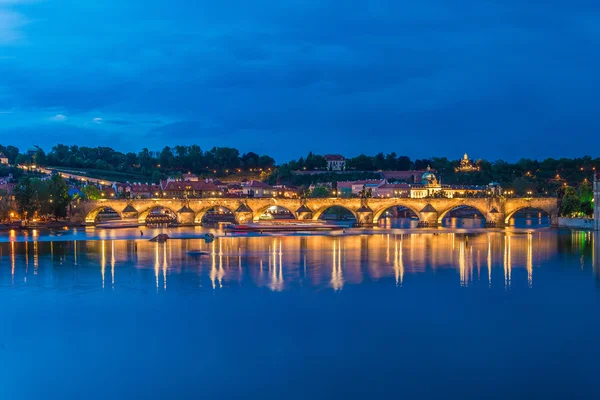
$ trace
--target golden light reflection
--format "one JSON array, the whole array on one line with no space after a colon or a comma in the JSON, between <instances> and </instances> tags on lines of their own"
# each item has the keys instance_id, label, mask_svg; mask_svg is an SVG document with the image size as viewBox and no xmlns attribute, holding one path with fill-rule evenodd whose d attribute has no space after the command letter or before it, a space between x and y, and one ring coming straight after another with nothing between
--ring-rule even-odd
<instances>
[{"instance_id":1,"label":"golden light reflection","mask_svg":"<svg viewBox=\"0 0 600 400\"><path fill-rule=\"evenodd\" d=\"M526 264L528 279L528 287L531 288L532 286L533 261L532 235L533 234L529 233L527 235L527 259Z\"/></svg>"},{"instance_id":2,"label":"golden light reflection","mask_svg":"<svg viewBox=\"0 0 600 400\"><path fill-rule=\"evenodd\" d=\"M282 256L282 247L281 238L278 245L277 239L273 239L271 250L272 260L269 261L270 281L269 286L271 290L276 291L282 291L284 287L283 273Z\"/></svg>"},{"instance_id":3,"label":"golden light reflection","mask_svg":"<svg viewBox=\"0 0 600 400\"><path fill-rule=\"evenodd\" d=\"M491 287L492 281L492 245L490 235L489 233L487 236L487 260L488 280L488 286Z\"/></svg>"},{"instance_id":4,"label":"golden light reflection","mask_svg":"<svg viewBox=\"0 0 600 400\"><path fill-rule=\"evenodd\" d=\"M163 277L163 290L166 291L167 289L167 270L168 266L167 255L167 244L166 242L163 246L163 263L162 267ZM171 243L171 242L167 243L170 247Z\"/></svg>"},{"instance_id":5,"label":"golden light reflection","mask_svg":"<svg viewBox=\"0 0 600 400\"><path fill-rule=\"evenodd\" d=\"M396 285L401 287L403 283L404 275L403 249L403 235L400 236L400 241L395 241L394 260L394 269Z\"/></svg>"},{"instance_id":6,"label":"golden light reflection","mask_svg":"<svg viewBox=\"0 0 600 400\"><path fill-rule=\"evenodd\" d=\"M339 239L333 241L332 262L331 287L336 291L342 290L344 283L341 261L341 243L339 243Z\"/></svg>"},{"instance_id":7,"label":"golden light reflection","mask_svg":"<svg viewBox=\"0 0 600 400\"><path fill-rule=\"evenodd\" d=\"M114 290L115 280L115 242L113 239L111 242L111 285Z\"/></svg>"},{"instance_id":8,"label":"golden light reflection","mask_svg":"<svg viewBox=\"0 0 600 400\"><path fill-rule=\"evenodd\" d=\"M15 268L16 263L15 258L15 242L13 241L11 241L11 285L14 286Z\"/></svg>"},{"instance_id":9,"label":"golden light reflection","mask_svg":"<svg viewBox=\"0 0 600 400\"><path fill-rule=\"evenodd\" d=\"M223 288L223 278L225 274L223 267L223 257L221 245L221 241L219 241L219 253L217 254L216 249L216 242L212 242L212 250L211 254L212 258L212 262L210 274L210 277L212 284L213 289L216 289L217 283L218 283L219 288ZM217 256L218 254L219 258L219 262L217 267Z\"/></svg>"},{"instance_id":10,"label":"golden light reflection","mask_svg":"<svg viewBox=\"0 0 600 400\"><path fill-rule=\"evenodd\" d=\"M532 232L488 232L482 233L457 234L424 232L417 233L335 236L270 236L243 238L230 237L219 239L206 246L210 253L203 257L189 257L184 255L195 245L195 240L171 240L164 244L130 240L106 239L95 241L85 241L83 250L80 243L72 241L72 249L50 241L11 242L5 245L5 256L10 252L11 280L21 280L20 271L16 269L17 262L25 267L24 280L28 277L26 269L31 256L36 271L42 272L49 255L55 257L57 262L63 262L65 255L77 264L82 262L78 251L86 252L86 259L94 260L101 265L102 288L105 286L107 264L110 263L110 284L116 288L116 260L122 263L124 272L127 268L147 269L151 276L144 275L156 289L166 291L170 275L186 273L186 263L190 263L202 278L210 277L213 289L228 287L250 279L257 285L276 291L299 285L306 285L330 289L336 291L346 289L348 285L357 285L367 281L395 282L396 286L405 286L405 276L452 269L455 281L464 287L475 285L485 273L481 270L487 266L488 286L491 288L493 268L504 268L504 283L507 290L512 284L512 268L523 269L514 277L532 287L534 258L542 264L556 254L556 241L545 236L556 234L539 232L534 245ZM577 258L582 254L585 258L585 268L592 259L596 268L596 254L589 251L593 236L589 234L585 240L580 238L581 247L573 248L567 239L563 246ZM85 269L78 272L78 279L85 279ZM97 270L92 275L97 287ZM106 251L110 240L110 256ZM156 276L152 280L152 268Z\"/></svg>"},{"instance_id":11,"label":"golden light reflection","mask_svg":"<svg viewBox=\"0 0 600 400\"><path fill-rule=\"evenodd\" d=\"M37 275L38 273L39 262L38 245L38 241L34 241L33 243L34 251L34 275Z\"/></svg>"},{"instance_id":12,"label":"golden light reflection","mask_svg":"<svg viewBox=\"0 0 600 400\"><path fill-rule=\"evenodd\" d=\"M159 251L159 243L157 242L156 241L155 246L154 266L156 285L156 289L158 293L159 285L159 272L160 268Z\"/></svg>"},{"instance_id":13,"label":"golden light reflection","mask_svg":"<svg viewBox=\"0 0 600 400\"><path fill-rule=\"evenodd\" d=\"M106 265L105 244L105 240L101 240L101 265L102 285L102 289L104 289L105 285L105 271Z\"/></svg>"},{"instance_id":14,"label":"golden light reflection","mask_svg":"<svg viewBox=\"0 0 600 400\"><path fill-rule=\"evenodd\" d=\"M460 282L461 286L468 286L468 279L466 274L465 245L466 245L464 241L461 241L459 245L459 268Z\"/></svg>"},{"instance_id":15,"label":"golden light reflection","mask_svg":"<svg viewBox=\"0 0 600 400\"><path fill-rule=\"evenodd\" d=\"M511 284L511 274L512 270L511 259L511 238L509 235L505 235L504 246L504 271L505 289L509 289Z\"/></svg>"}]
</instances>

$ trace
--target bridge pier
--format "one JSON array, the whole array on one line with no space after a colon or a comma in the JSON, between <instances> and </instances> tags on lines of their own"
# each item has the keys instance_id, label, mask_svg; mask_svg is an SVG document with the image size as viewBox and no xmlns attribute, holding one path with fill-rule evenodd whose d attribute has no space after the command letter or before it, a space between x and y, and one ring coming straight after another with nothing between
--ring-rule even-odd
<instances>
[{"instance_id":1,"label":"bridge pier","mask_svg":"<svg viewBox=\"0 0 600 400\"><path fill-rule=\"evenodd\" d=\"M195 225L195 213L192 209L187 206L184 205L181 209L177 211L176 216L177 214L177 222L181 225L187 226L191 226Z\"/></svg>"},{"instance_id":2,"label":"bridge pier","mask_svg":"<svg viewBox=\"0 0 600 400\"><path fill-rule=\"evenodd\" d=\"M423 225L429 227L433 227L441 225L441 221L438 221L439 215L438 211L430 204L427 204L419 213L419 222Z\"/></svg>"},{"instance_id":3,"label":"bridge pier","mask_svg":"<svg viewBox=\"0 0 600 400\"><path fill-rule=\"evenodd\" d=\"M374 214L372 209L365 203L356 211L357 218L357 222L360 226L364 226L373 225L374 223Z\"/></svg>"},{"instance_id":4,"label":"bridge pier","mask_svg":"<svg viewBox=\"0 0 600 400\"><path fill-rule=\"evenodd\" d=\"M236 220L236 223L241 224L250 223L248 222L253 222L253 211L248 205L244 203L240 203L239 207L234 211L234 215Z\"/></svg>"},{"instance_id":5,"label":"bridge pier","mask_svg":"<svg viewBox=\"0 0 600 400\"><path fill-rule=\"evenodd\" d=\"M313 218L313 211L305 205L303 203L296 211L296 215L298 220L312 220Z\"/></svg>"},{"instance_id":6,"label":"bridge pier","mask_svg":"<svg viewBox=\"0 0 600 400\"><path fill-rule=\"evenodd\" d=\"M138 219L139 215L139 213L137 210L132 204L129 204L122 210L121 215L122 219Z\"/></svg>"},{"instance_id":7,"label":"bridge pier","mask_svg":"<svg viewBox=\"0 0 600 400\"><path fill-rule=\"evenodd\" d=\"M506 225L506 215L504 211L499 211L497 207L492 207L490 211L484 215L486 222L490 224L490 226L497 227L505 227Z\"/></svg>"},{"instance_id":8,"label":"bridge pier","mask_svg":"<svg viewBox=\"0 0 600 400\"><path fill-rule=\"evenodd\" d=\"M554 213L550 213L550 217L551 227L558 227L558 220L559 216L558 212L552 212Z\"/></svg>"}]
</instances>

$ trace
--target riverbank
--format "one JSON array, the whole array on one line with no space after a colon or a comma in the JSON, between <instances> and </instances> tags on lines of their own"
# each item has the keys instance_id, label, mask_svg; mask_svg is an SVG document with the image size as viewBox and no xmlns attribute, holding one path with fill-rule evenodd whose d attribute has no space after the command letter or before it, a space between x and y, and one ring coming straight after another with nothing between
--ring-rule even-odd
<instances>
[{"instance_id":1,"label":"riverbank","mask_svg":"<svg viewBox=\"0 0 600 400\"><path fill-rule=\"evenodd\" d=\"M588 218L572 218L558 217L558 227L561 228L577 229L594 230L594 219Z\"/></svg>"}]
</instances>

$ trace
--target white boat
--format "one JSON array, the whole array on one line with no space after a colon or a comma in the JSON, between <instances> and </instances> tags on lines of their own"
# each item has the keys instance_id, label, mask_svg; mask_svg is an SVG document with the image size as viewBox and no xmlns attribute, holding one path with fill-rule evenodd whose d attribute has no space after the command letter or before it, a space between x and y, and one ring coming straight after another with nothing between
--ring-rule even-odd
<instances>
[{"instance_id":1,"label":"white boat","mask_svg":"<svg viewBox=\"0 0 600 400\"><path fill-rule=\"evenodd\" d=\"M129 228L138 227L142 225L137 219L133 219L129 220L120 220L108 221L96 224L96 228L108 229Z\"/></svg>"}]
</instances>

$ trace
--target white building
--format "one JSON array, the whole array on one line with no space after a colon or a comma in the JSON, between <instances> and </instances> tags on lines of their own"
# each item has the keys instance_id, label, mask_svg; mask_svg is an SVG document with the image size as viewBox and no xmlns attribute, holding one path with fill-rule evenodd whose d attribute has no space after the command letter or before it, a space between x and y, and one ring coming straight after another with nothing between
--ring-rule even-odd
<instances>
[{"instance_id":1,"label":"white building","mask_svg":"<svg viewBox=\"0 0 600 400\"><path fill-rule=\"evenodd\" d=\"M0 164L3 164L8 165L9 163L8 159L5 155L4 153L0 152Z\"/></svg>"},{"instance_id":2,"label":"white building","mask_svg":"<svg viewBox=\"0 0 600 400\"><path fill-rule=\"evenodd\" d=\"M342 156L338 154L328 154L324 156L324 158L327 163L327 169L333 171L340 171L345 169L345 158Z\"/></svg>"},{"instance_id":3,"label":"white building","mask_svg":"<svg viewBox=\"0 0 600 400\"><path fill-rule=\"evenodd\" d=\"M244 196L257 198L258 197L271 197L275 195L276 191L270 186L265 183L258 181L253 180L249 182L242 183L242 191Z\"/></svg>"}]
</instances>

